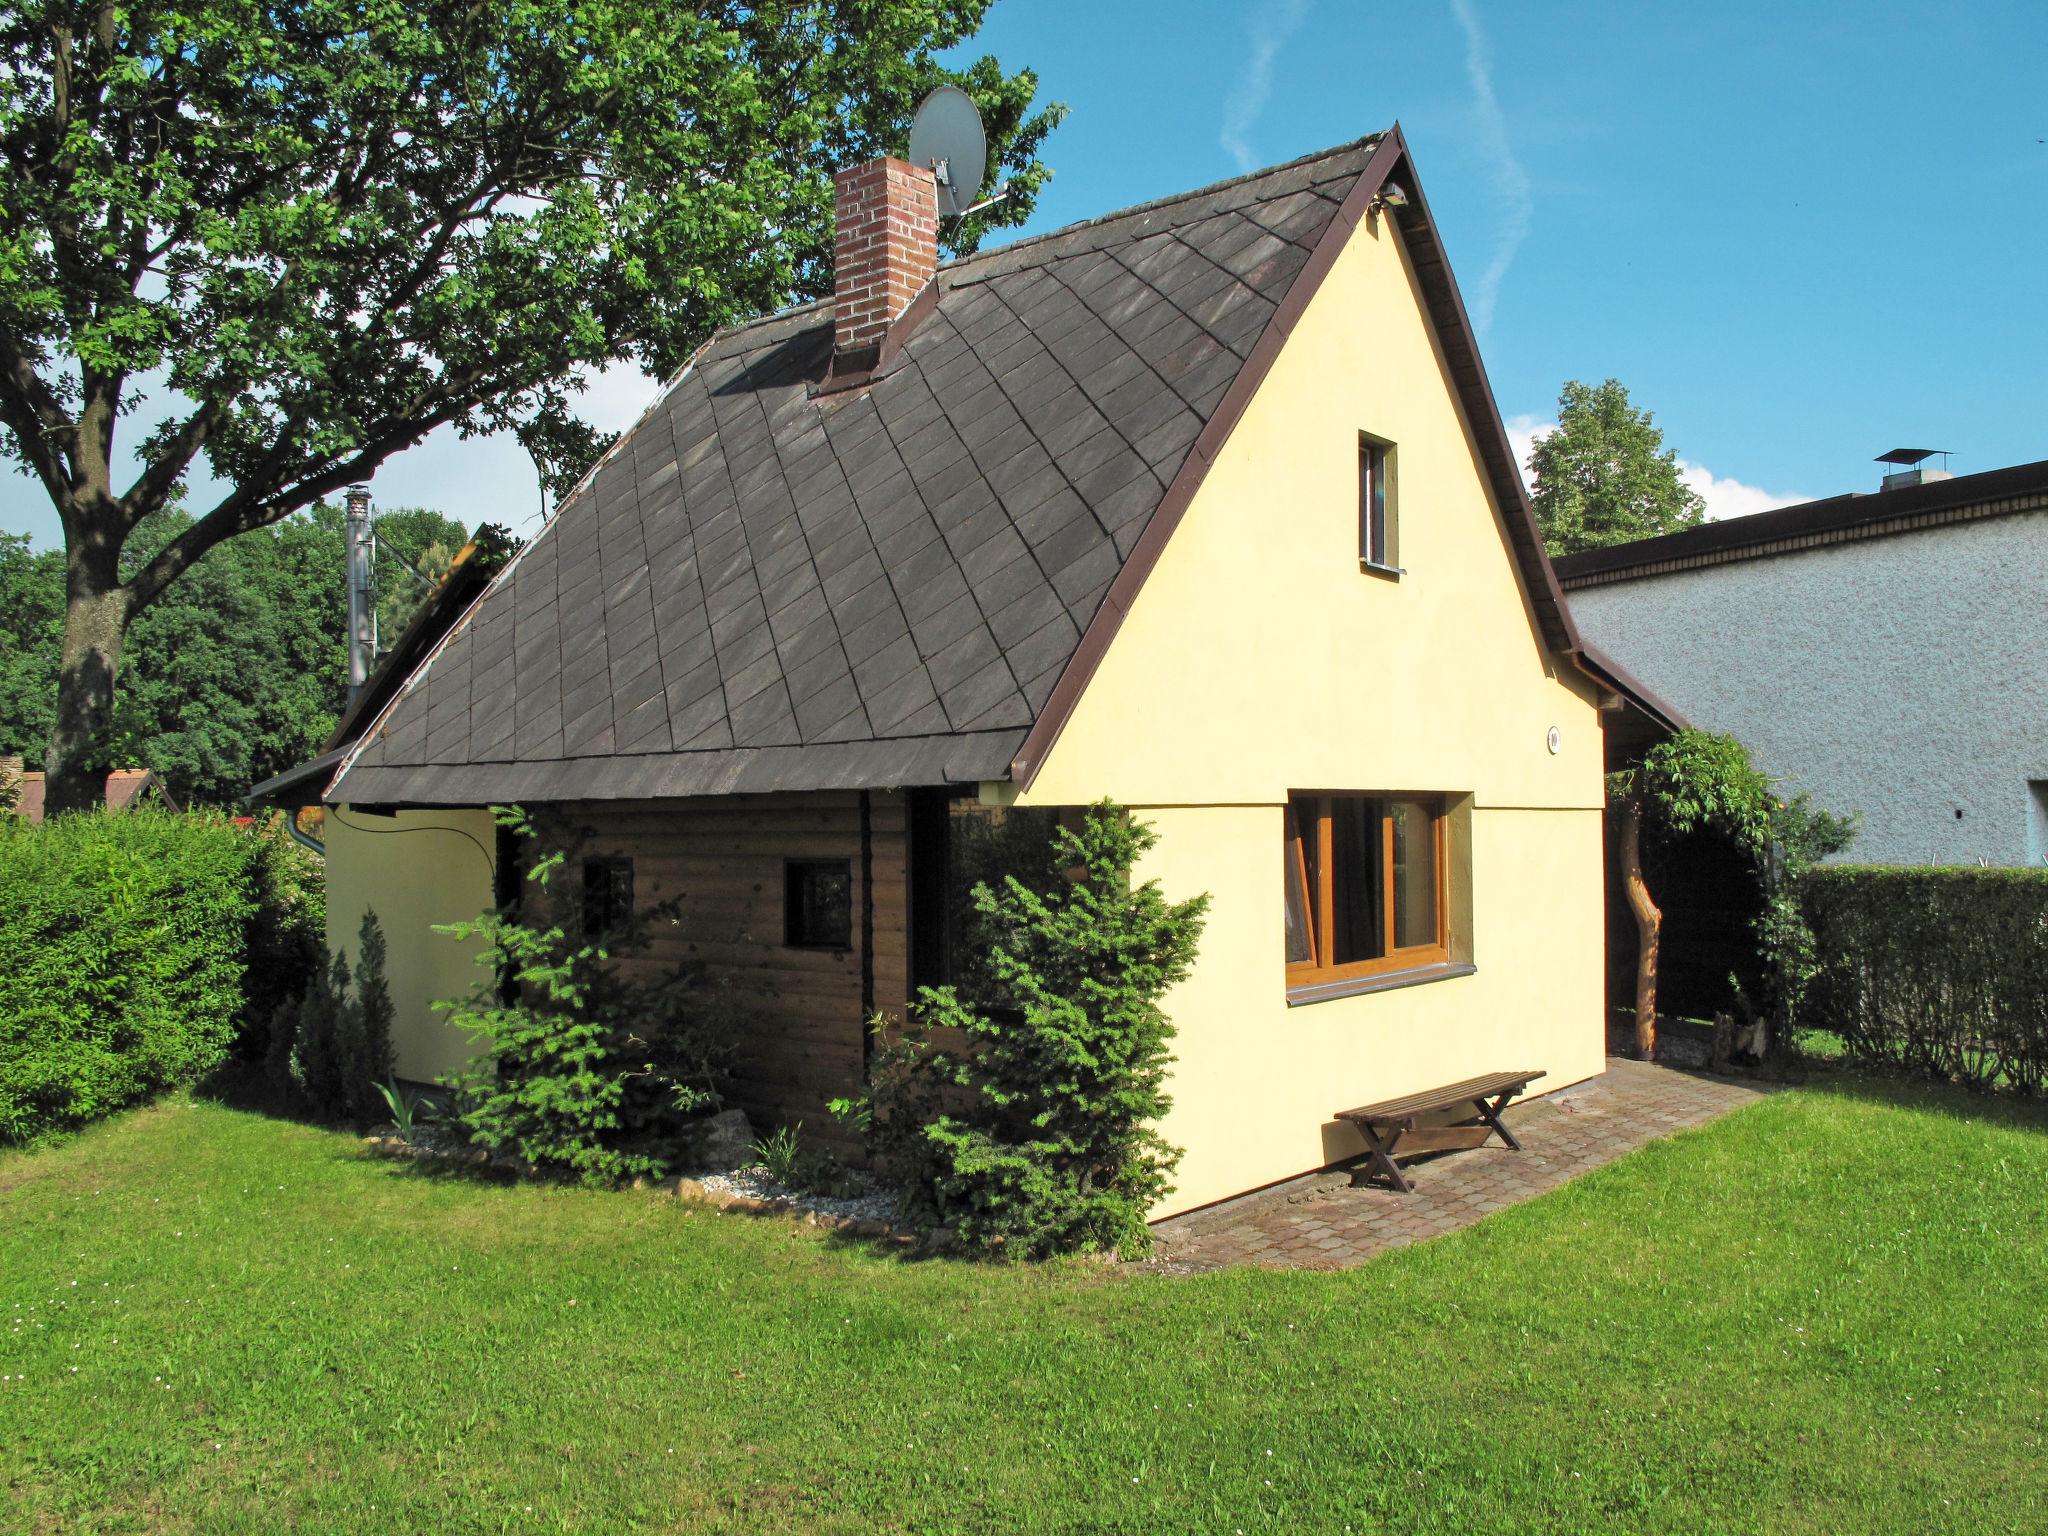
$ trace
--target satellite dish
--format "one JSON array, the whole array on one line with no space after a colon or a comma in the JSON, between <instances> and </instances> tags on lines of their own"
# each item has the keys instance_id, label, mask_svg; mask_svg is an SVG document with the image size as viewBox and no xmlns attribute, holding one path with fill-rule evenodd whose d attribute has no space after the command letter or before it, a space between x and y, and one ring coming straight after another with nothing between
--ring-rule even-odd
<instances>
[{"instance_id":1,"label":"satellite dish","mask_svg":"<svg viewBox=\"0 0 2048 1536\"><path fill-rule=\"evenodd\" d=\"M941 86L930 93L918 107L910 136L908 158L911 163L934 171L937 181L937 204L940 215L957 216L973 206L986 170L986 139L979 112L970 96L955 86Z\"/></svg>"}]
</instances>

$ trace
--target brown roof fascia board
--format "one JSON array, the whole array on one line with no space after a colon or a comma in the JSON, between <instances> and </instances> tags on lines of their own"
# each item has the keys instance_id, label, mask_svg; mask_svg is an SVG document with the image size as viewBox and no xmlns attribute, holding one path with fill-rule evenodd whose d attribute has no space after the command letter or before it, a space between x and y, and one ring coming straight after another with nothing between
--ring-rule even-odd
<instances>
[{"instance_id":1,"label":"brown roof fascia board","mask_svg":"<svg viewBox=\"0 0 2048 1536\"><path fill-rule=\"evenodd\" d=\"M1544 639L1555 651L1577 652L1581 641L1552 566L1476 342L1476 335L1420 185L1403 148L1403 166L1410 205L1398 221L1416 271L1445 357L1529 589L1529 596Z\"/></svg>"},{"instance_id":2,"label":"brown roof fascia board","mask_svg":"<svg viewBox=\"0 0 2048 1536\"><path fill-rule=\"evenodd\" d=\"M1137 596L1242 414L1276 360L1285 341L1391 170L1406 155L1398 124L1382 138L1217 407L1193 445L1110 588L1011 765L1011 779L1027 790L1066 724Z\"/></svg>"},{"instance_id":3,"label":"brown roof fascia board","mask_svg":"<svg viewBox=\"0 0 2048 1536\"><path fill-rule=\"evenodd\" d=\"M477 547L473 540L460 551L437 589L419 609L354 701L346 707L322 750L331 750L352 741L362 726L396 693L427 646L436 638L435 626L451 624L489 580L472 558Z\"/></svg>"},{"instance_id":4,"label":"brown roof fascia board","mask_svg":"<svg viewBox=\"0 0 2048 1536\"><path fill-rule=\"evenodd\" d=\"M339 767L326 779L318 800L307 803L329 803L325 798L347 771L363 744L377 736L401 700L423 681L433 662L463 628L495 586L508 579L519 564L524 548L504 563L463 602L458 617L426 642L426 650L414 666L395 674L399 684L391 690L365 728L358 727L353 738L344 740L338 729L332 743L339 756ZM552 519L535 538L545 536L553 526Z\"/></svg>"},{"instance_id":5,"label":"brown roof fascia board","mask_svg":"<svg viewBox=\"0 0 2048 1536\"><path fill-rule=\"evenodd\" d=\"M1011 780L1028 790L1141 589L1241 415L1270 370L1286 340L1383 186L1399 171L1410 200L1407 210L1387 210L1404 235L1464 407L1506 520L1543 637L1557 652L1577 652L1579 640L1547 557L1462 302L1413 171L1399 123L1385 133L1164 495L1011 765Z\"/></svg>"},{"instance_id":6,"label":"brown roof fascia board","mask_svg":"<svg viewBox=\"0 0 2048 1536\"><path fill-rule=\"evenodd\" d=\"M1664 730L1675 732L1692 726L1689 719L1593 644L1582 641L1572 658L1578 668L1596 682L1619 693L1626 703Z\"/></svg>"}]
</instances>

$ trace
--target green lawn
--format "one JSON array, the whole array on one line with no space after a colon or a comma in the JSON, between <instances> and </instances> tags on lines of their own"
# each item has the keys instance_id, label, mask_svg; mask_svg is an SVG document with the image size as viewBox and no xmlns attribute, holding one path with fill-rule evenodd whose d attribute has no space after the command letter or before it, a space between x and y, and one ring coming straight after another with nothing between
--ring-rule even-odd
<instances>
[{"instance_id":1,"label":"green lawn","mask_svg":"<svg viewBox=\"0 0 2048 1536\"><path fill-rule=\"evenodd\" d=\"M62 1146L0 1158L0 1529L32 1531L1447 1531L2043 1531L2048 1519L2048 1126L2015 1110L1845 1078L1770 1099L1448 1238L1343 1274L1240 1272L1181 1279L1077 1265L1007 1268L886 1257L778 1219L721 1216L644 1197L473 1183L362 1156L354 1139L197 1101L137 1112Z\"/></svg>"}]
</instances>

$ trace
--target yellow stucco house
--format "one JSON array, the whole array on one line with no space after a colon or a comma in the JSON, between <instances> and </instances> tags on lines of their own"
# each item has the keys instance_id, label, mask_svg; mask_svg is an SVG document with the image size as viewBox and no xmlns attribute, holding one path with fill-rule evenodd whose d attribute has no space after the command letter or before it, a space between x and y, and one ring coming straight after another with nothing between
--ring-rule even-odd
<instances>
[{"instance_id":1,"label":"yellow stucco house","mask_svg":"<svg viewBox=\"0 0 2048 1536\"><path fill-rule=\"evenodd\" d=\"M840 174L836 297L717 334L345 746L298 779L328 805L331 942L350 946L366 905L385 924L402 1072L424 1079L458 1066L465 1047L428 1007L474 981L467 955L427 927L475 914L504 870L488 804L546 804L592 830L588 881L610 901L684 903L653 958L695 958L728 976L751 1021L741 1101L757 1119L825 1123L824 1103L861 1082L866 1016L957 970L959 889L987 867L991 828L1112 797L1159 829L1149 869L1173 899L1207 891L1214 903L1196 971L1167 1004L1179 1031L1166 1137L1186 1150L1166 1216L1360 1153L1335 1110L1496 1070L1540 1068L1551 1091L1603 1070L1603 765L1617 733L1670 723L1655 703L1580 642L1546 559L1436 230L1398 128L1329 152L939 266L931 173L888 159Z\"/></svg>"}]
</instances>

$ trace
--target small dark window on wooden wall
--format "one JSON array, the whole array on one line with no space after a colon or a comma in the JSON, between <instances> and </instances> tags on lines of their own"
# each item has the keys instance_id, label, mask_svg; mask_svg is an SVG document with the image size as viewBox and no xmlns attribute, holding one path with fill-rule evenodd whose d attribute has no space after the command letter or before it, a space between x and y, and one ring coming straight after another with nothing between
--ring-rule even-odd
<instances>
[{"instance_id":1,"label":"small dark window on wooden wall","mask_svg":"<svg viewBox=\"0 0 2048 1536\"><path fill-rule=\"evenodd\" d=\"M853 896L851 865L849 860L791 860L785 865L785 941L788 947L843 950L851 947Z\"/></svg>"},{"instance_id":2,"label":"small dark window on wooden wall","mask_svg":"<svg viewBox=\"0 0 2048 1536\"><path fill-rule=\"evenodd\" d=\"M588 858L583 863L583 931L586 937L599 938L619 936L630 930L633 916L634 881L633 862L628 857Z\"/></svg>"}]
</instances>

